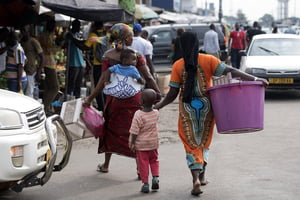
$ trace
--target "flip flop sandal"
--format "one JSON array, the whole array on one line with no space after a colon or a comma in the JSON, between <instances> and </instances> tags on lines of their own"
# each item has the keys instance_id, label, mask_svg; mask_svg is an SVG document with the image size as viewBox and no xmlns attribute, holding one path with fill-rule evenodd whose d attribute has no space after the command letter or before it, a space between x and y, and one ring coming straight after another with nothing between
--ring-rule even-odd
<instances>
[{"instance_id":1,"label":"flip flop sandal","mask_svg":"<svg viewBox=\"0 0 300 200\"><path fill-rule=\"evenodd\" d=\"M203 192L200 188L201 183L200 182L198 186L198 184L194 184L193 189L191 191L191 195L195 196L199 196L202 192L203 194Z\"/></svg>"},{"instance_id":2,"label":"flip flop sandal","mask_svg":"<svg viewBox=\"0 0 300 200\"><path fill-rule=\"evenodd\" d=\"M104 169L103 164L102 165L98 165L97 167L97 171L100 172L104 173L108 173L110 171L108 169Z\"/></svg>"},{"instance_id":3,"label":"flip flop sandal","mask_svg":"<svg viewBox=\"0 0 300 200\"><path fill-rule=\"evenodd\" d=\"M204 192L201 190L194 190L194 188L191 192L191 195L196 196L198 196Z\"/></svg>"}]
</instances>

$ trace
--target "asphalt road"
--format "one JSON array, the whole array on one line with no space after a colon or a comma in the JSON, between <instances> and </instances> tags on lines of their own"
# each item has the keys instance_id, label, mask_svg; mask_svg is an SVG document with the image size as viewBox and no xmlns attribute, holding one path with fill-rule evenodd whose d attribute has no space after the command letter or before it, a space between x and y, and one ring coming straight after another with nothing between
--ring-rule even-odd
<instances>
[{"instance_id":1,"label":"asphalt road","mask_svg":"<svg viewBox=\"0 0 300 200\"><path fill-rule=\"evenodd\" d=\"M258 132L241 134L221 134L215 133L211 147L207 171L208 185L202 187L203 192L199 199L212 200L298 200L300 196L300 161L299 157L300 143L300 125L299 121L300 105L300 92L292 91L288 92L266 92L264 130ZM160 111L161 117L159 124L161 145L159 149L160 167L161 171L159 191L146 194L139 193L141 182L136 180L136 167L134 159L113 155L109 173L104 174L96 172L96 165L104 160L103 155L96 154L97 142L93 138L75 142L69 165L61 173L55 173L47 184L42 187L25 188L22 193L18 194L12 191L0 193L0 200L12 199L17 200L105 200L151 200L155 199L170 200L177 200L197 199L189 194L192 186L191 176L186 164L184 150L176 134L177 114L178 103L174 102Z\"/></svg>"}]
</instances>

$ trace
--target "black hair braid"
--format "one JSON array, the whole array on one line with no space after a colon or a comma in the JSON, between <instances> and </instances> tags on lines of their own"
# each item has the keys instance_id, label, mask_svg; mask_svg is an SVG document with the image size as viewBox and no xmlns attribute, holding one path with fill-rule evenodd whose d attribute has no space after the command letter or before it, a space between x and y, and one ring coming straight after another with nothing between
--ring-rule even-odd
<instances>
[{"instance_id":1,"label":"black hair braid","mask_svg":"<svg viewBox=\"0 0 300 200\"><path fill-rule=\"evenodd\" d=\"M191 32L184 32L182 36L180 38L180 43L183 54L184 64L185 62L185 70L187 74L187 75L184 87L183 96L183 102L188 103L190 103L192 100L194 89L195 76L197 71L198 61L198 40L196 34Z\"/></svg>"}]
</instances>

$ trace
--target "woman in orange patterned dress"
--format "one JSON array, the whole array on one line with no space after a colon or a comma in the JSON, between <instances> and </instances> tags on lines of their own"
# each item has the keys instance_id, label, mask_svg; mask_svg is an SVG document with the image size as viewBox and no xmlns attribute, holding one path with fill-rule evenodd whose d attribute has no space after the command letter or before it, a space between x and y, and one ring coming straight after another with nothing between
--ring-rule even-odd
<instances>
[{"instance_id":1,"label":"woman in orange patterned dress","mask_svg":"<svg viewBox=\"0 0 300 200\"><path fill-rule=\"evenodd\" d=\"M193 186L191 194L197 196L203 192L200 189L200 185L206 185L204 174L208 156L208 150L212 140L213 130L215 121L211 107L210 98L206 88L212 86L212 76L220 76L229 72L231 72L233 77L239 77L243 80L251 81L258 80L263 81L266 86L268 84L266 80L249 75L231 67L227 66L218 59L210 55L200 54L198 52L199 45L196 35L190 32L184 32L180 39L180 45L183 53L183 57L174 63L172 67L171 79L169 84L170 90L164 99L155 105L155 109L159 109L174 101L179 93L179 109L178 132L185 149L187 163L193 178Z\"/></svg>"}]
</instances>

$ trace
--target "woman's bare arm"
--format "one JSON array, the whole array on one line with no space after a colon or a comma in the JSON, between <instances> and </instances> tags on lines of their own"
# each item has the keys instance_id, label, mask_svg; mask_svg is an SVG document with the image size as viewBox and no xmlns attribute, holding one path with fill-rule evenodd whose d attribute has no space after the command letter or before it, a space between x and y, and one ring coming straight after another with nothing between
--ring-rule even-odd
<instances>
[{"instance_id":1,"label":"woman's bare arm","mask_svg":"<svg viewBox=\"0 0 300 200\"><path fill-rule=\"evenodd\" d=\"M165 106L169 104L175 100L178 95L179 91L179 88L171 87L170 88L170 89L165 98L156 104L155 104L154 108L157 109L163 108Z\"/></svg>"},{"instance_id":2,"label":"woman's bare arm","mask_svg":"<svg viewBox=\"0 0 300 200\"><path fill-rule=\"evenodd\" d=\"M147 65L142 65L138 67L138 70L139 72L145 80L149 87L153 89L157 92L160 93L160 91L153 77L149 72L146 66Z\"/></svg>"},{"instance_id":3,"label":"woman's bare arm","mask_svg":"<svg viewBox=\"0 0 300 200\"><path fill-rule=\"evenodd\" d=\"M232 75L232 77L238 77L242 79L240 80L249 81L259 81L263 82L263 83L266 87L269 84L267 80L262 78L256 77L254 76L237 69L227 65L223 73L223 75L225 75L230 72Z\"/></svg>"},{"instance_id":4,"label":"woman's bare arm","mask_svg":"<svg viewBox=\"0 0 300 200\"><path fill-rule=\"evenodd\" d=\"M83 104L85 106L90 106L90 105L92 101L103 89L105 85L105 81L108 80L109 80L110 76L110 72L111 71L107 70L103 72L96 86L92 92L85 100Z\"/></svg>"}]
</instances>

